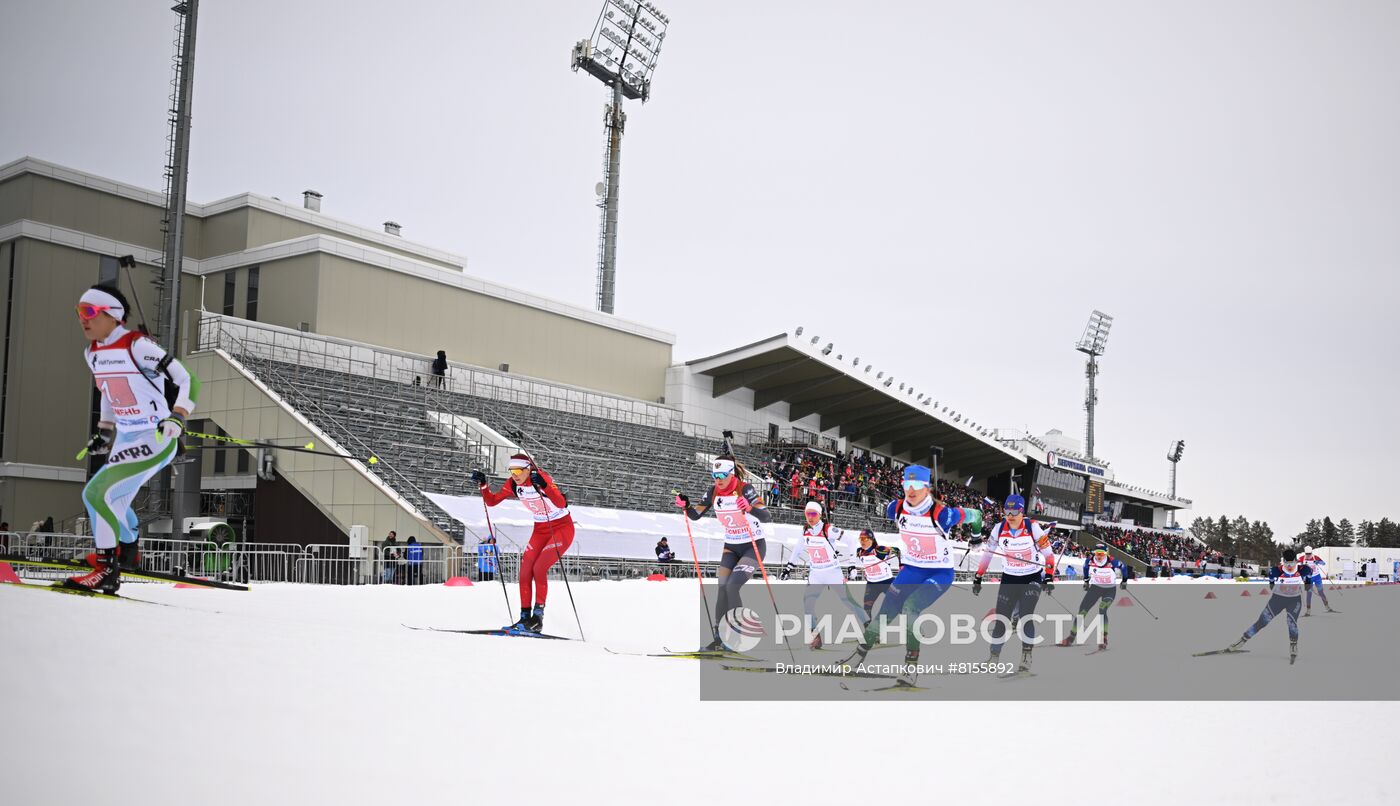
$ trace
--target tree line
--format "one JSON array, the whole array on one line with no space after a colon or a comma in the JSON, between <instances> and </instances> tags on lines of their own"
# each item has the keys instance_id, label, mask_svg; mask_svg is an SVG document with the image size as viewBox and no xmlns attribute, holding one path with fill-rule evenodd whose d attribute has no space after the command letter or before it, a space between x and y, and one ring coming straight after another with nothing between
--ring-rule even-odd
<instances>
[{"instance_id":1,"label":"tree line","mask_svg":"<svg viewBox=\"0 0 1400 806\"><path fill-rule=\"evenodd\" d=\"M1334 522L1329 515L1320 520L1310 520L1304 530L1293 539L1294 546L1348 546L1389 548L1400 547L1400 525L1386 517L1376 521L1364 520L1354 525L1347 517Z\"/></svg>"},{"instance_id":2,"label":"tree line","mask_svg":"<svg viewBox=\"0 0 1400 806\"><path fill-rule=\"evenodd\" d=\"M1356 524L1345 517L1336 522L1329 516L1309 521L1304 530L1290 539L1276 540L1274 532L1267 522L1256 520L1252 522L1243 515L1230 519L1223 515L1218 518L1198 517L1191 524L1191 531L1210 548L1225 555L1256 560L1268 560L1274 558L1285 544L1301 550L1305 546L1347 546L1385 548L1400 547L1400 524L1385 517L1377 521L1364 520Z\"/></svg>"},{"instance_id":3,"label":"tree line","mask_svg":"<svg viewBox=\"0 0 1400 806\"><path fill-rule=\"evenodd\" d=\"M1191 531L1211 549L1224 555L1259 561L1273 559L1279 551L1274 532L1267 522L1258 520L1251 521L1241 514L1232 520L1223 515L1217 519L1198 517L1192 522Z\"/></svg>"}]
</instances>

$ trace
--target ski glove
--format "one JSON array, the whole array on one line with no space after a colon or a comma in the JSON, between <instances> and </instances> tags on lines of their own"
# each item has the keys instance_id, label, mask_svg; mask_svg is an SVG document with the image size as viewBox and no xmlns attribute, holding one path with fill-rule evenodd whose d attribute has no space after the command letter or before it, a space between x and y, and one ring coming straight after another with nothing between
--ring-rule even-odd
<instances>
[{"instance_id":1,"label":"ski glove","mask_svg":"<svg viewBox=\"0 0 1400 806\"><path fill-rule=\"evenodd\" d=\"M779 576L780 580L788 580L794 568L793 564L789 562L785 564Z\"/></svg>"},{"instance_id":2,"label":"ski glove","mask_svg":"<svg viewBox=\"0 0 1400 806\"><path fill-rule=\"evenodd\" d=\"M1054 579L1052 574L1047 573L1043 578L1043 589L1047 594L1053 592Z\"/></svg>"},{"instance_id":3,"label":"ski glove","mask_svg":"<svg viewBox=\"0 0 1400 806\"><path fill-rule=\"evenodd\" d=\"M677 492L674 501L675 506L684 509L690 507L690 499L685 494Z\"/></svg>"},{"instance_id":4,"label":"ski glove","mask_svg":"<svg viewBox=\"0 0 1400 806\"><path fill-rule=\"evenodd\" d=\"M1091 584L1089 579L1087 577L1084 581L1083 586L1085 591L1089 590Z\"/></svg>"},{"instance_id":5,"label":"ski glove","mask_svg":"<svg viewBox=\"0 0 1400 806\"><path fill-rule=\"evenodd\" d=\"M537 488L542 489L548 485L543 477L538 470L531 470L530 477L531 484Z\"/></svg>"},{"instance_id":6,"label":"ski glove","mask_svg":"<svg viewBox=\"0 0 1400 806\"><path fill-rule=\"evenodd\" d=\"M98 432L92 436L86 447L87 453L97 455L104 455L108 453L115 440L116 433L114 427L99 425Z\"/></svg>"},{"instance_id":7,"label":"ski glove","mask_svg":"<svg viewBox=\"0 0 1400 806\"><path fill-rule=\"evenodd\" d=\"M172 440L177 439L184 434L186 421L184 417L177 413L172 412L170 416L161 420L157 425L157 429L161 438Z\"/></svg>"},{"instance_id":8,"label":"ski glove","mask_svg":"<svg viewBox=\"0 0 1400 806\"><path fill-rule=\"evenodd\" d=\"M1120 583L1120 589L1126 590L1128 586L1128 580L1125 576Z\"/></svg>"},{"instance_id":9,"label":"ski glove","mask_svg":"<svg viewBox=\"0 0 1400 806\"><path fill-rule=\"evenodd\" d=\"M748 500L746 496L741 493L737 496L736 505L739 510L746 513L752 510L752 504Z\"/></svg>"},{"instance_id":10,"label":"ski glove","mask_svg":"<svg viewBox=\"0 0 1400 806\"><path fill-rule=\"evenodd\" d=\"M474 470L471 474L470 479L479 487L486 486L487 482L487 476L480 470Z\"/></svg>"},{"instance_id":11,"label":"ski glove","mask_svg":"<svg viewBox=\"0 0 1400 806\"><path fill-rule=\"evenodd\" d=\"M974 576L972 583L972 588L971 588L973 595L980 595L982 584L982 575L979 574Z\"/></svg>"}]
</instances>

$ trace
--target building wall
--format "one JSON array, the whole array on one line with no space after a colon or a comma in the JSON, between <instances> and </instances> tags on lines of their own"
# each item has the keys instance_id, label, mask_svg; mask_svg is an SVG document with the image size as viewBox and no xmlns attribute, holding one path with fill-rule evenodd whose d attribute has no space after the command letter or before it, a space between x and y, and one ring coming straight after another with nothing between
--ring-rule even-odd
<instances>
[{"instance_id":1,"label":"building wall","mask_svg":"<svg viewBox=\"0 0 1400 806\"><path fill-rule=\"evenodd\" d=\"M461 272L463 267L449 262L437 260L415 251L395 248L391 245L358 237L329 227L319 227L311 223L292 219L263 210L243 208L248 217L247 240L247 248L279 242L314 234L329 234L358 244L388 251L443 268Z\"/></svg>"},{"instance_id":2,"label":"building wall","mask_svg":"<svg viewBox=\"0 0 1400 806\"><path fill-rule=\"evenodd\" d=\"M161 221L164 213L160 207L47 177L30 174L21 174L0 184L0 224L21 219L28 219L157 250L162 248ZM194 221L186 246L186 255L198 256L198 219L188 219Z\"/></svg>"},{"instance_id":3,"label":"building wall","mask_svg":"<svg viewBox=\"0 0 1400 806\"><path fill-rule=\"evenodd\" d=\"M84 512L81 496L82 483L21 478L3 477L0 481L0 521L9 522L12 531L29 531L33 523L52 516L56 524Z\"/></svg>"},{"instance_id":4,"label":"building wall","mask_svg":"<svg viewBox=\"0 0 1400 806\"><path fill-rule=\"evenodd\" d=\"M385 271L337 256L321 254L316 332L406 351L431 355L444 348L450 360L494 369L501 363L509 363L511 372L652 401L664 394L664 374L671 361L671 345L566 316L417 277ZM296 322L274 323L296 328Z\"/></svg>"}]
</instances>

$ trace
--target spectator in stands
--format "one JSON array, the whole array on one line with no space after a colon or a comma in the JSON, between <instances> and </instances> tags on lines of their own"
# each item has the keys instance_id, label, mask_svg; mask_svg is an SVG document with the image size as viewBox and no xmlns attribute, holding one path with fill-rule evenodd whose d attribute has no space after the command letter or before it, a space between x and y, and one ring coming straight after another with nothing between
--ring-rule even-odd
<instances>
[{"instance_id":1,"label":"spectator in stands","mask_svg":"<svg viewBox=\"0 0 1400 806\"><path fill-rule=\"evenodd\" d=\"M477 550L477 558L478 581L494 581L499 559L499 551L495 536L490 536L480 543Z\"/></svg>"},{"instance_id":2,"label":"spectator in stands","mask_svg":"<svg viewBox=\"0 0 1400 806\"><path fill-rule=\"evenodd\" d=\"M422 583L422 565L424 557L423 546L418 543L415 536L409 536L405 550L406 570L406 577L405 584L412 585L418 585Z\"/></svg>"},{"instance_id":3,"label":"spectator in stands","mask_svg":"<svg viewBox=\"0 0 1400 806\"><path fill-rule=\"evenodd\" d=\"M415 386L421 386L422 381L421 376L414 376L413 385Z\"/></svg>"},{"instance_id":4,"label":"spectator in stands","mask_svg":"<svg viewBox=\"0 0 1400 806\"><path fill-rule=\"evenodd\" d=\"M390 531L381 549L381 556L383 564L383 583L392 585L395 581L397 565L400 558L400 550L395 531Z\"/></svg>"},{"instance_id":5,"label":"spectator in stands","mask_svg":"<svg viewBox=\"0 0 1400 806\"><path fill-rule=\"evenodd\" d=\"M667 538L663 536L656 545L655 551L658 562L665 564L673 562L675 558L675 554L669 545Z\"/></svg>"},{"instance_id":6,"label":"spectator in stands","mask_svg":"<svg viewBox=\"0 0 1400 806\"><path fill-rule=\"evenodd\" d=\"M433 384L439 388L443 387L448 364L445 351L440 349L437 353L437 358L432 362Z\"/></svg>"},{"instance_id":7,"label":"spectator in stands","mask_svg":"<svg viewBox=\"0 0 1400 806\"><path fill-rule=\"evenodd\" d=\"M777 506L778 500L780 493L779 486L770 471L765 470L762 480L764 486L768 506Z\"/></svg>"}]
</instances>

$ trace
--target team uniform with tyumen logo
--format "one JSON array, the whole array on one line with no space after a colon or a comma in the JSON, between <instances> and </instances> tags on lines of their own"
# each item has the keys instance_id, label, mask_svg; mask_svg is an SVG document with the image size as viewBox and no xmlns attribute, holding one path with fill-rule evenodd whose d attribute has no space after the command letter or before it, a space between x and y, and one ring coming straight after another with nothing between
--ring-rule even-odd
<instances>
[{"instance_id":1,"label":"team uniform with tyumen logo","mask_svg":"<svg viewBox=\"0 0 1400 806\"><path fill-rule=\"evenodd\" d=\"M946 506L933 496L931 472L926 466L912 465L905 468L903 479L907 497L891 501L886 508L886 516L897 524L904 548L901 554L902 566L885 595L877 614L868 624L856 653L851 659L862 659L875 643L884 624L889 618L902 614L904 618L903 629L906 645L906 664L917 664L920 647L919 636L912 628L914 620L952 586L954 567L950 531L965 523L975 531L981 530L981 511L970 508ZM910 496L920 495L918 504L911 503Z\"/></svg>"},{"instance_id":2,"label":"team uniform with tyumen logo","mask_svg":"<svg viewBox=\"0 0 1400 806\"><path fill-rule=\"evenodd\" d=\"M1283 561L1269 569L1269 585L1272 595L1257 619L1227 651L1239 651L1244 644L1270 623L1272 619L1281 613L1286 615L1290 644L1290 665L1296 659L1299 630L1298 620L1305 590L1310 590L1313 584L1313 572L1310 566L1297 561L1292 549L1285 552Z\"/></svg>"},{"instance_id":3,"label":"team uniform with tyumen logo","mask_svg":"<svg viewBox=\"0 0 1400 806\"><path fill-rule=\"evenodd\" d=\"M844 531L823 520L814 525L810 524L804 525L802 535L797 545L792 562L788 564L788 571L796 562L805 562L809 568L807 586L804 595L804 612L809 626L815 623L815 604L824 592L831 591L864 623L867 617L865 611L846 592L841 560L850 556L850 549L843 542ZM812 642L813 648L820 648L823 639L819 636Z\"/></svg>"},{"instance_id":4,"label":"team uniform with tyumen logo","mask_svg":"<svg viewBox=\"0 0 1400 806\"><path fill-rule=\"evenodd\" d=\"M1117 587L1127 587L1126 570L1122 563L1108 555L1106 549L1101 548L1086 558L1083 567L1085 594L1079 606L1076 621L1072 624L1070 635L1059 644L1067 647L1073 644L1078 629L1089 609L1097 604L1098 613L1101 623L1100 649L1106 649L1108 641L1108 624L1110 608L1114 603Z\"/></svg>"},{"instance_id":5,"label":"team uniform with tyumen logo","mask_svg":"<svg viewBox=\"0 0 1400 806\"><path fill-rule=\"evenodd\" d=\"M862 566L866 582L863 598L863 606L868 616L873 616L873 608L876 600L888 590L900 566L900 557L894 548L873 543L872 547L857 549L857 557Z\"/></svg>"},{"instance_id":6,"label":"team uniform with tyumen logo","mask_svg":"<svg viewBox=\"0 0 1400 806\"><path fill-rule=\"evenodd\" d=\"M1306 601L1304 615L1310 615L1311 604L1313 592L1316 592L1329 612L1336 612L1331 607L1325 592L1324 575L1325 562L1309 548L1299 557L1299 561L1312 569L1311 585L1307 590L1305 596Z\"/></svg>"},{"instance_id":7,"label":"team uniform with tyumen logo","mask_svg":"<svg viewBox=\"0 0 1400 806\"><path fill-rule=\"evenodd\" d=\"M1047 529L1034 521L1023 517L1020 527L1013 527L1005 520L994 526L983 550L976 576L979 581L986 572L994 554L1002 556L1003 566L996 606L996 618L991 627L991 662L996 662L1005 642L1008 624L1016 626L1034 614L1045 583L1046 568L1053 569L1055 561ZM1035 621L1027 621L1024 631L1027 640L1035 639ZM1031 644L1024 643L1023 656L1030 651Z\"/></svg>"},{"instance_id":8,"label":"team uniform with tyumen logo","mask_svg":"<svg viewBox=\"0 0 1400 806\"><path fill-rule=\"evenodd\" d=\"M486 505L493 506L512 498L518 500L532 516L534 523L530 539L520 561L519 586L522 610L530 608L532 603L541 612L546 602L548 591L548 571L570 548L575 536L575 527L566 498L551 476L531 463L528 468L543 483L519 483L513 479L507 480L498 491L491 491L489 486L482 485L481 492ZM513 457L512 461L518 464L529 461L527 457L519 458ZM542 612L534 614L542 627Z\"/></svg>"},{"instance_id":9,"label":"team uniform with tyumen logo","mask_svg":"<svg viewBox=\"0 0 1400 806\"><path fill-rule=\"evenodd\" d=\"M763 505L761 496L751 484L742 480L743 469L729 453L711 460L711 476L715 480L696 509L687 497L677 492L675 502L690 520L699 520L705 511L712 509L724 530L724 546L718 571L714 623L720 625L731 609L742 607L741 588L755 572L761 569L772 516ZM708 649L721 651L725 647L717 630Z\"/></svg>"},{"instance_id":10,"label":"team uniform with tyumen logo","mask_svg":"<svg viewBox=\"0 0 1400 806\"><path fill-rule=\"evenodd\" d=\"M167 400L165 382L168 378L178 388L174 405L193 412L199 384L186 368L151 339L118 325L102 342L91 342L83 354L101 398L101 421L115 424L116 436L108 448L106 464L93 475L83 490L83 498L98 550L115 548L118 542L132 545L138 538L139 520L129 504L141 487L174 459L180 440L165 438L156 427L172 416L171 403Z\"/></svg>"}]
</instances>

